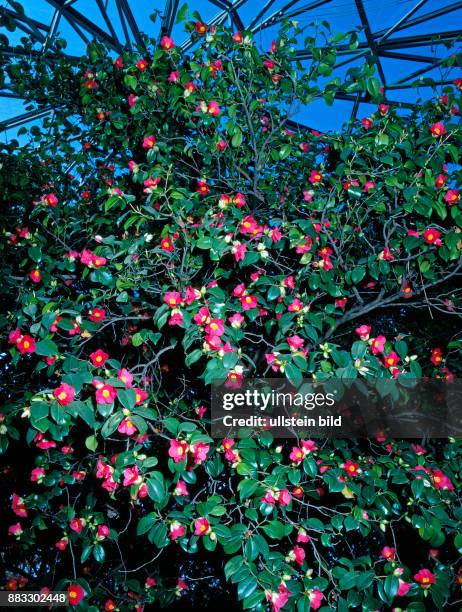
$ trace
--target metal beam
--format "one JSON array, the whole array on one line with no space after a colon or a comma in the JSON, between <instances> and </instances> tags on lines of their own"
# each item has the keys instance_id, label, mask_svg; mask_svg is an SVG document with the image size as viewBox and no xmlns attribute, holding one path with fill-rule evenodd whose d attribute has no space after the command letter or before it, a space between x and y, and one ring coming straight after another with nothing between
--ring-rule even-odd
<instances>
[{"instance_id":1,"label":"metal beam","mask_svg":"<svg viewBox=\"0 0 462 612\"><path fill-rule=\"evenodd\" d=\"M111 20L110 20L106 10L106 7L102 0L96 0L99 9L102 16L111 35L113 39L117 42L119 52L123 51L122 50L122 46L119 41Z\"/></svg>"},{"instance_id":2,"label":"metal beam","mask_svg":"<svg viewBox=\"0 0 462 612\"><path fill-rule=\"evenodd\" d=\"M262 22L255 25L250 29L252 33L272 26L286 19L290 19L306 12L317 8L333 1L331 0L317 0L306 5L299 7L290 13L286 12L300 0L292 0L290 2L280 9L275 12Z\"/></svg>"},{"instance_id":3,"label":"metal beam","mask_svg":"<svg viewBox=\"0 0 462 612\"><path fill-rule=\"evenodd\" d=\"M145 50L146 47L137 23L132 12L127 0L116 0L117 4L119 4L124 14L127 21L129 27L138 46Z\"/></svg>"},{"instance_id":4,"label":"metal beam","mask_svg":"<svg viewBox=\"0 0 462 612\"><path fill-rule=\"evenodd\" d=\"M170 36L173 28L174 23L179 2L179 0L167 0L165 4L165 9L162 15L162 19L159 37L164 36L162 35Z\"/></svg>"},{"instance_id":5,"label":"metal beam","mask_svg":"<svg viewBox=\"0 0 462 612\"><path fill-rule=\"evenodd\" d=\"M118 41L113 39L113 37L99 27L78 11L71 6L67 4L66 0L46 0L48 4L52 5L55 8L60 9L63 15L69 22L71 26L75 27L76 25L81 27L85 31L95 38L105 41L113 48L117 51Z\"/></svg>"},{"instance_id":6,"label":"metal beam","mask_svg":"<svg viewBox=\"0 0 462 612\"><path fill-rule=\"evenodd\" d=\"M386 81L385 74L382 67L379 57L378 47L375 41L372 33L367 15L364 7L363 0L355 0L356 7L362 24L363 25L366 38L372 53L376 61L378 73L382 82L383 86L386 86Z\"/></svg>"},{"instance_id":7,"label":"metal beam","mask_svg":"<svg viewBox=\"0 0 462 612\"><path fill-rule=\"evenodd\" d=\"M447 58L439 59L434 61L431 65L428 65L396 81L394 85L402 84L408 82L416 77L420 76L436 68L446 62Z\"/></svg>"},{"instance_id":8,"label":"metal beam","mask_svg":"<svg viewBox=\"0 0 462 612\"><path fill-rule=\"evenodd\" d=\"M31 111L6 120L0 122L0 130L4 130L14 128L34 120L44 117L48 115L53 111L55 107L50 106L43 109Z\"/></svg>"},{"instance_id":9,"label":"metal beam","mask_svg":"<svg viewBox=\"0 0 462 612\"><path fill-rule=\"evenodd\" d=\"M387 40L384 44L380 46L380 51L405 48L425 46L446 42L450 42L462 37L461 30L455 30L446 32L432 33L396 38ZM351 55L352 52L348 45L339 45L334 47L338 55ZM296 59L312 59L312 54L308 51L300 50L295 55ZM363 50L369 49L368 42L360 42L356 49Z\"/></svg>"},{"instance_id":10,"label":"metal beam","mask_svg":"<svg viewBox=\"0 0 462 612\"><path fill-rule=\"evenodd\" d=\"M462 1L460 0L452 4L433 11L431 11L413 19L402 22L399 26L394 28L393 32L409 28L410 27L421 24L459 9L462 8ZM375 37L384 37L389 38L388 30L382 30L375 33ZM461 33L459 29L459 35Z\"/></svg>"},{"instance_id":11,"label":"metal beam","mask_svg":"<svg viewBox=\"0 0 462 612\"><path fill-rule=\"evenodd\" d=\"M379 45L392 35L396 31L397 31L403 27L410 27L408 21L412 15L420 9L428 0L419 0L415 6L411 9L397 22L389 29L383 34L377 42ZM373 37L377 38L378 34L376 33Z\"/></svg>"},{"instance_id":12,"label":"metal beam","mask_svg":"<svg viewBox=\"0 0 462 612\"><path fill-rule=\"evenodd\" d=\"M379 53L381 57L386 58L423 63L434 63L437 58L428 56L413 54L402 53L394 51L389 51L383 50Z\"/></svg>"}]
</instances>

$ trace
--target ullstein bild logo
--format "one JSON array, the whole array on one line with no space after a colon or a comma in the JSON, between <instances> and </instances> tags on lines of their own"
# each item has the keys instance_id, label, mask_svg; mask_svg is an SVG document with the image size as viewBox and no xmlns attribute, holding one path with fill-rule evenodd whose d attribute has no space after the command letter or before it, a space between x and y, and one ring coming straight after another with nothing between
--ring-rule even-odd
<instances>
[{"instance_id":1,"label":"ullstein bild logo","mask_svg":"<svg viewBox=\"0 0 462 612\"><path fill-rule=\"evenodd\" d=\"M410 379L346 379L332 378L321 381L306 378L295 388L286 379L246 379L238 385L231 385L217 381L211 385L211 435L216 438L261 436L268 431L273 437L284 438L307 436L321 438L376 437L380 436L407 438L462 436L462 385L460 379L455 381Z\"/></svg>"}]
</instances>

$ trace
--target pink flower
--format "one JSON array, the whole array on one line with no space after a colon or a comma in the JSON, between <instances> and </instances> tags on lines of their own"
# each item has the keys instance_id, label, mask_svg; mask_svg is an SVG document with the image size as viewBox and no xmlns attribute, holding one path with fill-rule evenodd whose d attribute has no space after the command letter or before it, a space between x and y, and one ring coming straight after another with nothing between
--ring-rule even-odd
<instances>
[{"instance_id":1,"label":"pink flower","mask_svg":"<svg viewBox=\"0 0 462 612\"><path fill-rule=\"evenodd\" d=\"M289 559L295 561L300 567L303 563L305 558L305 552L303 548L299 546L295 546L289 553Z\"/></svg>"},{"instance_id":2,"label":"pink flower","mask_svg":"<svg viewBox=\"0 0 462 612\"><path fill-rule=\"evenodd\" d=\"M215 318L211 319L207 326L205 327L205 331L207 335L214 336L219 336L223 335L224 331L224 321L221 319Z\"/></svg>"},{"instance_id":3,"label":"pink flower","mask_svg":"<svg viewBox=\"0 0 462 612\"><path fill-rule=\"evenodd\" d=\"M193 445L192 449L195 465L199 464L205 460L210 447L202 442Z\"/></svg>"},{"instance_id":4,"label":"pink flower","mask_svg":"<svg viewBox=\"0 0 462 612\"><path fill-rule=\"evenodd\" d=\"M111 385L106 384L96 390L96 402L99 404L110 404L116 399L117 395L117 390Z\"/></svg>"},{"instance_id":5,"label":"pink flower","mask_svg":"<svg viewBox=\"0 0 462 612\"><path fill-rule=\"evenodd\" d=\"M127 369L123 368L117 372L117 377L120 381L124 383L126 388L131 388L132 386L133 380L133 376Z\"/></svg>"},{"instance_id":6,"label":"pink flower","mask_svg":"<svg viewBox=\"0 0 462 612\"><path fill-rule=\"evenodd\" d=\"M392 547L386 546L382 549L381 554L382 558L387 560L390 561L394 561L395 559L396 549Z\"/></svg>"},{"instance_id":7,"label":"pink flower","mask_svg":"<svg viewBox=\"0 0 462 612\"><path fill-rule=\"evenodd\" d=\"M316 184L322 181L323 176L320 172L316 170L312 170L309 178L308 179L312 184Z\"/></svg>"},{"instance_id":8,"label":"pink flower","mask_svg":"<svg viewBox=\"0 0 462 612\"><path fill-rule=\"evenodd\" d=\"M230 323L232 328L237 329L239 329L244 321L244 316L238 313L233 314L230 318L228 318L229 323Z\"/></svg>"},{"instance_id":9,"label":"pink flower","mask_svg":"<svg viewBox=\"0 0 462 612\"><path fill-rule=\"evenodd\" d=\"M429 129L431 133L431 135L435 137L439 137L445 135L447 132L445 126L442 122L437 122L432 125L431 125Z\"/></svg>"},{"instance_id":10,"label":"pink flower","mask_svg":"<svg viewBox=\"0 0 462 612\"><path fill-rule=\"evenodd\" d=\"M321 607L322 601L324 598L324 594L318 589L309 590L310 608L314 610L318 610Z\"/></svg>"},{"instance_id":11,"label":"pink flower","mask_svg":"<svg viewBox=\"0 0 462 612\"><path fill-rule=\"evenodd\" d=\"M141 478L138 468L135 464L135 466L129 467L126 468L123 473L124 478L123 482L123 486L127 487L135 484L140 484Z\"/></svg>"},{"instance_id":12,"label":"pink flower","mask_svg":"<svg viewBox=\"0 0 462 612\"><path fill-rule=\"evenodd\" d=\"M235 258L235 261L238 262L244 260L247 249L246 245L244 243L236 242L235 242L232 247L231 251Z\"/></svg>"},{"instance_id":13,"label":"pink flower","mask_svg":"<svg viewBox=\"0 0 462 612\"><path fill-rule=\"evenodd\" d=\"M360 120L365 130L367 130L371 129L373 125L373 121L371 119L367 118L364 118Z\"/></svg>"},{"instance_id":14,"label":"pink flower","mask_svg":"<svg viewBox=\"0 0 462 612\"><path fill-rule=\"evenodd\" d=\"M289 457L290 458L292 462L299 463L303 460L304 456L303 450L301 448L297 447L293 447Z\"/></svg>"},{"instance_id":15,"label":"pink flower","mask_svg":"<svg viewBox=\"0 0 462 612\"><path fill-rule=\"evenodd\" d=\"M98 367L103 367L105 363L109 357L110 356L101 349L97 349L99 350L92 352L89 357L90 357L93 366Z\"/></svg>"},{"instance_id":16,"label":"pink flower","mask_svg":"<svg viewBox=\"0 0 462 612\"><path fill-rule=\"evenodd\" d=\"M240 298L241 304L242 307L244 311L248 311L249 310L257 307L258 297L254 296L246 295Z\"/></svg>"},{"instance_id":17,"label":"pink flower","mask_svg":"<svg viewBox=\"0 0 462 612\"><path fill-rule=\"evenodd\" d=\"M448 190L444 197L444 199L448 204L450 206L454 205L460 201L460 194L458 190L454 189L449 189L451 190Z\"/></svg>"},{"instance_id":18,"label":"pink flower","mask_svg":"<svg viewBox=\"0 0 462 612\"><path fill-rule=\"evenodd\" d=\"M176 47L175 46L173 39L167 36L163 36L160 41L160 45L163 49L167 51L172 49Z\"/></svg>"},{"instance_id":19,"label":"pink flower","mask_svg":"<svg viewBox=\"0 0 462 612\"><path fill-rule=\"evenodd\" d=\"M205 517L198 517L194 522L194 534L199 536L203 536L210 532L210 525L208 521Z\"/></svg>"},{"instance_id":20,"label":"pink flower","mask_svg":"<svg viewBox=\"0 0 462 612\"><path fill-rule=\"evenodd\" d=\"M371 349L372 354L375 355L384 351L384 346L386 342L386 337L382 336L378 336L370 341Z\"/></svg>"},{"instance_id":21,"label":"pink flower","mask_svg":"<svg viewBox=\"0 0 462 612\"><path fill-rule=\"evenodd\" d=\"M291 312L299 312L302 310L304 306L302 302L297 298L295 298L288 307L288 311Z\"/></svg>"},{"instance_id":22,"label":"pink flower","mask_svg":"<svg viewBox=\"0 0 462 612\"><path fill-rule=\"evenodd\" d=\"M75 394L75 389L71 386L63 382L60 386L53 390L53 394L56 399L61 406L66 406L74 400Z\"/></svg>"},{"instance_id":23,"label":"pink flower","mask_svg":"<svg viewBox=\"0 0 462 612\"><path fill-rule=\"evenodd\" d=\"M310 541L311 539L303 528L300 528L297 535L297 542L302 543L306 543Z\"/></svg>"},{"instance_id":24,"label":"pink flower","mask_svg":"<svg viewBox=\"0 0 462 612\"><path fill-rule=\"evenodd\" d=\"M26 518L28 515L27 509L25 508L24 499L18 496L17 494L13 493L12 496L12 507L11 505L12 510L17 516Z\"/></svg>"},{"instance_id":25,"label":"pink flower","mask_svg":"<svg viewBox=\"0 0 462 612\"><path fill-rule=\"evenodd\" d=\"M316 444L313 440L301 440L301 445L305 455L310 453L316 451L318 448Z\"/></svg>"},{"instance_id":26,"label":"pink flower","mask_svg":"<svg viewBox=\"0 0 462 612\"><path fill-rule=\"evenodd\" d=\"M432 584L436 583L436 577L434 573L427 569L422 569L414 575L414 580L420 584L422 588L430 588Z\"/></svg>"},{"instance_id":27,"label":"pink flower","mask_svg":"<svg viewBox=\"0 0 462 612\"><path fill-rule=\"evenodd\" d=\"M89 313L88 317L90 321L95 322L100 322L105 320L106 318L106 311L103 309L97 308L93 308Z\"/></svg>"},{"instance_id":28,"label":"pink flower","mask_svg":"<svg viewBox=\"0 0 462 612\"><path fill-rule=\"evenodd\" d=\"M180 479L176 484L173 494L177 496L188 496L189 494L186 484L183 480Z\"/></svg>"},{"instance_id":29,"label":"pink flower","mask_svg":"<svg viewBox=\"0 0 462 612\"><path fill-rule=\"evenodd\" d=\"M290 492L286 489L282 489L279 493L277 499L278 504L282 507L288 506L291 500L291 496Z\"/></svg>"},{"instance_id":30,"label":"pink flower","mask_svg":"<svg viewBox=\"0 0 462 612\"><path fill-rule=\"evenodd\" d=\"M169 534L169 538L173 541L183 537L186 533L186 529L184 525L183 525L177 521L173 521L170 526Z\"/></svg>"},{"instance_id":31,"label":"pink flower","mask_svg":"<svg viewBox=\"0 0 462 612\"><path fill-rule=\"evenodd\" d=\"M399 585L397 593L398 596L406 596L408 593L413 583L409 583L399 579Z\"/></svg>"},{"instance_id":32,"label":"pink flower","mask_svg":"<svg viewBox=\"0 0 462 612\"><path fill-rule=\"evenodd\" d=\"M124 434L130 436L137 432L138 431L136 427L130 419L131 418L124 418L120 423L117 430L119 433Z\"/></svg>"},{"instance_id":33,"label":"pink flower","mask_svg":"<svg viewBox=\"0 0 462 612\"><path fill-rule=\"evenodd\" d=\"M366 341L369 339L370 332L372 327L364 324L355 329L355 331L359 336L361 340Z\"/></svg>"},{"instance_id":34,"label":"pink flower","mask_svg":"<svg viewBox=\"0 0 462 612\"><path fill-rule=\"evenodd\" d=\"M208 103L207 112L211 115L215 117L219 117L221 110L217 102L216 101L212 101Z\"/></svg>"},{"instance_id":35,"label":"pink flower","mask_svg":"<svg viewBox=\"0 0 462 612\"><path fill-rule=\"evenodd\" d=\"M71 527L69 528L75 532L80 534L85 526L86 522L85 519L74 517L71 521L69 526Z\"/></svg>"},{"instance_id":36,"label":"pink flower","mask_svg":"<svg viewBox=\"0 0 462 612\"><path fill-rule=\"evenodd\" d=\"M168 454L174 461L176 463L183 461L185 459L188 449L188 445L186 441L179 441L175 439L170 439L170 446Z\"/></svg>"},{"instance_id":37,"label":"pink flower","mask_svg":"<svg viewBox=\"0 0 462 612\"><path fill-rule=\"evenodd\" d=\"M97 540L101 541L108 537L110 533L110 528L106 525L98 525L97 530Z\"/></svg>"},{"instance_id":38,"label":"pink flower","mask_svg":"<svg viewBox=\"0 0 462 612\"><path fill-rule=\"evenodd\" d=\"M284 607L287 602L289 598L290 593L285 585L281 584L278 588L278 592L266 592L266 599L272 603L273 612L278 612Z\"/></svg>"},{"instance_id":39,"label":"pink flower","mask_svg":"<svg viewBox=\"0 0 462 612\"><path fill-rule=\"evenodd\" d=\"M449 477L442 473L442 471L438 469L433 470L432 478L434 485L436 489L449 490L454 490L454 486L451 481Z\"/></svg>"},{"instance_id":40,"label":"pink flower","mask_svg":"<svg viewBox=\"0 0 462 612\"><path fill-rule=\"evenodd\" d=\"M296 351L302 348L304 344L304 340L297 335L290 337L287 338L287 342L291 349L295 351Z\"/></svg>"},{"instance_id":41,"label":"pink flower","mask_svg":"<svg viewBox=\"0 0 462 612\"><path fill-rule=\"evenodd\" d=\"M17 523L10 526L9 525L8 531L8 535L15 536L19 537L23 532L22 526L18 521Z\"/></svg>"},{"instance_id":42,"label":"pink flower","mask_svg":"<svg viewBox=\"0 0 462 612\"><path fill-rule=\"evenodd\" d=\"M180 293L179 293L175 291L171 292L167 292L164 296L163 300L166 304L172 308L174 308L181 304L182 300Z\"/></svg>"},{"instance_id":43,"label":"pink flower","mask_svg":"<svg viewBox=\"0 0 462 612\"><path fill-rule=\"evenodd\" d=\"M52 193L50 193L45 195L40 198L41 203L42 203L49 206L53 208L56 208L58 202L58 198Z\"/></svg>"},{"instance_id":44,"label":"pink flower","mask_svg":"<svg viewBox=\"0 0 462 612\"><path fill-rule=\"evenodd\" d=\"M179 71L172 71L169 76L168 79L169 82L174 83L178 82L180 79L180 75Z\"/></svg>"},{"instance_id":45,"label":"pink flower","mask_svg":"<svg viewBox=\"0 0 462 612\"><path fill-rule=\"evenodd\" d=\"M46 473L44 468L39 467L32 469L30 480L33 482L41 483L41 482L45 477Z\"/></svg>"},{"instance_id":46,"label":"pink flower","mask_svg":"<svg viewBox=\"0 0 462 612\"><path fill-rule=\"evenodd\" d=\"M148 135L150 136L146 136L143 141L142 146L145 149L150 149L154 148L156 144L156 140L154 136L152 135Z\"/></svg>"}]
</instances>

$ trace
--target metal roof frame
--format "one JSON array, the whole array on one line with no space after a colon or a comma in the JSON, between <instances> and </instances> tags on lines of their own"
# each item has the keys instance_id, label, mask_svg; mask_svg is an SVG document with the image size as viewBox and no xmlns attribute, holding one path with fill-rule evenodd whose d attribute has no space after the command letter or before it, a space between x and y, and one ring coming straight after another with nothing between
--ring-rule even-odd
<instances>
[{"instance_id":1,"label":"metal roof frame","mask_svg":"<svg viewBox=\"0 0 462 612\"><path fill-rule=\"evenodd\" d=\"M444 64L445 60L435 47L441 44L454 43L462 39L462 30L453 30L416 34L408 31L414 27L462 9L462 0L456 0L435 9L419 13L430 0L416 0L415 4L391 26L375 31L371 26L369 5L363 0L351 0L351 6L356 8L359 29L364 32L365 40L361 40L353 51L345 44L336 45L337 55L346 57L336 65L340 67L367 56L376 64L379 77L389 101L407 107L409 103L389 100L388 91L410 90L414 81ZM12 57L44 56L52 62L56 59L58 51L55 45L60 26L65 20L85 44L94 39L104 42L119 54L123 48L136 46L142 51L145 47L144 30L147 24L139 24L135 16L136 0L96 0L96 6L101 16L101 26L84 14L83 4L78 0L43 0L54 9L49 25L38 20L34 16L23 13L12 3L7 0L11 6L0 7L0 16L14 21L16 27L28 37L33 45L33 50L29 51L10 45L1 51L5 56ZM247 14L250 0L203 0L203 5L219 10L208 22L208 26L227 23L239 30L247 29L254 34L280 24L284 19L305 18L316 18L316 10L335 5L336 0L290 0L274 11L275 0L267 0L257 7L246 24L239 10L245 7ZM164 35L171 35L179 7L179 0L158 0L156 10L161 17L158 38ZM384 59L399 61L405 66L412 62L420 65L394 81L387 80L383 64ZM351 117L355 117L361 104L369 102L366 95L337 95L336 99L352 101ZM36 119L37 115L31 112L2 121L0 125L4 130L25 123L27 118ZM310 60L310 52L300 48L294 57L298 60ZM185 52L196 44L194 37L187 37L181 46ZM0 97L10 98L19 97L6 86L0 92ZM449 82L444 74L435 83L443 85ZM65 54L72 62L79 59L76 55ZM429 83L424 81L421 87L427 87Z\"/></svg>"}]
</instances>

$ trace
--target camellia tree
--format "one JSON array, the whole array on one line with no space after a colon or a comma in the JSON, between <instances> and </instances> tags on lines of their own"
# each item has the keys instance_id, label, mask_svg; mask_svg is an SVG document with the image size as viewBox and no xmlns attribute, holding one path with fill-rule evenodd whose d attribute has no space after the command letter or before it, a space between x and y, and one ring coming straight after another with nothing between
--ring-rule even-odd
<instances>
[{"instance_id":1,"label":"camellia tree","mask_svg":"<svg viewBox=\"0 0 462 612\"><path fill-rule=\"evenodd\" d=\"M62 56L36 56L24 40L24 61L5 58L4 69L13 87L36 107L54 106L53 117L23 133L23 146L14 141L1 151L4 235L2 250L3 406L0 417L4 519L1 543L4 589L68 590L70 605L80 610L139 610L234 601L233 609L275 610L457 610L461 600L462 515L459 487L462 471L462 446L457 439L435 441L359 440L274 440L270 437L211 440L208 384L214 379L238 382L246 376L285 377L295 385L303 378L439 378L449 383L462 372L460 348L462 220L459 191L462 133L458 119L462 79L406 112L388 105L370 64L349 70L344 80L332 76L339 37L323 28L303 42L313 58L307 66L295 62L296 26L287 23L266 53L259 53L249 33L205 26L195 15L186 27L199 44L187 55L168 36L116 58L100 43L92 42L78 65ZM328 103L342 92L366 95L377 111L337 132L319 133L291 122L300 108L321 97ZM446 66L460 65L460 55L452 53ZM358 42L354 34L343 37L353 50Z\"/></svg>"}]
</instances>

